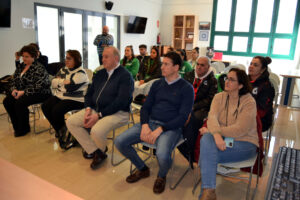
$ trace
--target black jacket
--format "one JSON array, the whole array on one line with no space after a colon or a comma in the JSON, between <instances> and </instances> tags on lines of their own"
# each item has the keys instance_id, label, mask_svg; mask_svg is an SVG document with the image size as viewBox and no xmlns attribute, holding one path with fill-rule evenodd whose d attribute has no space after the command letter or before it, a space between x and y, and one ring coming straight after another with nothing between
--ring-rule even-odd
<instances>
[{"instance_id":1,"label":"black jacket","mask_svg":"<svg viewBox=\"0 0 300 200\"><path fill-rule=\"evenodd\" d=\"M196 118L199 119L203 120L207 115L209 111L212 100L214 96L217 92L217 81L215 77L213 72L211 72L207 77L203 79L197 91L196 96L193 107L193 111ZM184 79L185 79L192 84L194 83L195 75L195 70L192 71L185 74Z\"/></svg>"},{"instance_id":2,"label":"black jacket","mask_svg":"<svg viewBox=\"0 0 300 200\"><path fill-rule=\"evenodd\" d=\"M152 65L151 64L151 58L149 57L147 58L145 58L140 66L139 71L138 80L144 80L146 82L150 81L154 79L160 78L161 76L161 65L160 58L158 61L154 61ZM151 77L146 78L145 78L147 74Z\"/></svg>"},{"instance_id":3,"label":"black jacket","mask_svg":"<svg viewBox=\"0 0 300 200\"><path fill-rule=\"evenodd\" d=\"M110 78L108 80L108 74L106 69L99 70L93 77L92 83L90 87L89 87L85 96L85 107L90 107L98 112L101 112L102 116L111 115L119 111L123 111L128 112L130 111L130 105L132 101L132 95L134 87L133 79L130 73L123 67L119 66L120 67L116 68Z\"/></svg>"},{"instance_id":4,"label":"black jacket","mask_svg":"<svg viewBox=\"0 0 300 200\"><path fill-rule=\"evenodd\" d=\"M273 102L275 94L275 91L269 79L269 73L266 69L260 77L253 82L254 81L251 81L252 87L252 95L255 99L256 100L258 116L260 117L262 124L262 131L264 131L268 130L272 123L273 109ZM249 78L251 80L250 75Z\"/></svg>"}]
</instances>

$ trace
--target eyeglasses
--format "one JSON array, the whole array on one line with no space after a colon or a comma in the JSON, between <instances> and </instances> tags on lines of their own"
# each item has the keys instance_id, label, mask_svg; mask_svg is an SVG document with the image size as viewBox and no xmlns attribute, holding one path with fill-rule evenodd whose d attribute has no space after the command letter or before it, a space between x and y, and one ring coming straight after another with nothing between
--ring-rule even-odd
<instances>
[{"instance_id":1,"label":"eyeglasses","mask_svg":"<svg viewBox=\"0 0 300 200\"><path fill-rule=\"evenodd\" d=\"M224 77L224 80L227 81L231 82L235 82L238 81L232 78Z\"/></svg>"}]
</instances>

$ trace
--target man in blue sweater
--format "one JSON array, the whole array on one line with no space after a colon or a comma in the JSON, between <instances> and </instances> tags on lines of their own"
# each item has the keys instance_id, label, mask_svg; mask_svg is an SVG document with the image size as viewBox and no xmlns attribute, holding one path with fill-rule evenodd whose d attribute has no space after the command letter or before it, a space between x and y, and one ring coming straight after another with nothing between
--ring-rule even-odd
<instances>
[{"instance_id":1,"label":"man in blue sweater","mask_svg":"<svg viewBox=\"0 0 300 200\"><path fill-rule=\"evenodd\" d=\"M120 135L116 138L115 143L116 146L123 155L129 159L138 168L135 172L127 177L126 180L128 183L132 183L136 182L142 178L146 178L150 175L150 171L143 161L138 155L132 145L142 142L156 145L156 154L159 165L159 172L153 188L154 193L161 193L164 191L166 180L166 176L172 164L171 153L182 136L182 129L192 109L194 97L194 92L191 84L180 77L179 72L182 65L182 60L178 54L174 52L170 52L165 55L161 68L162 74L165 77L154 82L151 88L148 96L141 110L140 117L141 123L137 124Z\"/></svg>"},{"instance_id":2,"label":"man in blue sweater","mask_svg":"<svg viewBox=\"0 0 300 200\"><path fill-rule=\"evenodd\" d=\"M92 158L93 160L90 166L93 169L97 169L107 157L105 152L107 151L106 142L108 133L114 128L116 128L122 124L126 123L129 119L130 105L132 101L132 95L134 87L134 83L131 74L123 67L119 65L120 59L120 52L114 47L110 46L105 48L103 54L103 63L104 69L100 70L94 75L92 83L86 94L84 103L85 109L82 110L69 117L66 123L69 130L81 145L84 150L83 156L86 158Z\"/></svg>"}]
</instances>

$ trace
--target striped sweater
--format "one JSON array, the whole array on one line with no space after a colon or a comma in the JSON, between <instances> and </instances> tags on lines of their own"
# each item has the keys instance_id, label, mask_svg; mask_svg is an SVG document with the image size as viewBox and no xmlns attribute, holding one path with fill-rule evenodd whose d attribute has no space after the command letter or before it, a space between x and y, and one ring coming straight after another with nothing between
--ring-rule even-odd
<instances>
[{"instance_id":1,"label":"striped sweater","mask_svg":"<svg viewBox=\"0 0 300 200\"><path fill-rule=\"evenodd\" d=\"M103 53L104 49L105 46L103 46L101 45L112 46L114 42L113 36L109 34L106 35L100 34L98 35L97 35L94 41L94 45L98 46L97 47L97 51L99 55Z\"/></svg>"},{"instance_id":2,"label":"striped sweater","mask_svg":"<svg viewBox=\"0 0 300 200\"><path fill-rule=\"evenodd\" d=\"M66 67L64 67L58 72L57 77L52 80L52 89L56 89L54 95L61 99L67 99L82 102L84 102L84 96L86 92L88 86L89 80L86 73L82 67L79 67L74 69L70 69ZM64 84L64 80L70 81L70 84Z\"/></svg>"}]
</instances>

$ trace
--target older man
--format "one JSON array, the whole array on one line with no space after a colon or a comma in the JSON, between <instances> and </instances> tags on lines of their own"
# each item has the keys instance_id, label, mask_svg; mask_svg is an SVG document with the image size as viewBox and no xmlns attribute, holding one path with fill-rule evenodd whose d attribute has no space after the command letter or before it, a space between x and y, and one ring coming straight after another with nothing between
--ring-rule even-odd
<instances>
[{"instance_id":1,"label":"older man","mask_svg":"<svg viewBox=\"0 0 300 200\"><path fill-rule=\"evenodd\" d=\"M192 87L188 82L181 78L180 79L179 71L182 66L182 61L179 55L173 51L165 55L161 68L162 74L165 77L154 82L147 97L146 102L144 103L140 113L141 119L141 123L137 124L117 137L115 141L116 146L123 155L131 160L131 162L138 168L135 172L127 177L126 180L129 183L133 183L150 175L150 171L143 161L138 155L132 145L142 142L156 145L156 154L159 165L159 172L153 188L154 193L161 193L165 190L166 176L172 164L171 154L182 135L182 129L192 109L193 101L193 91Z\"/></svg>"},{"instance_id":2,"label":"older man","mask_svg":"<svg viewBox=\"0 0 300 200\"><path fill-rule=\"evenodd\" d=\"M185 74L184 78L192 84L194 88L194 101L193 110L189 122L186 126L183 131L183 135L187 141L178 147L180 151L191 163L194 159L194 150L195 144L197 137L199 128L201 128L203 124L203 120L208 116L208 114L212 100L217 91L217 81L212 70L211 71L210 65L211 63L209 57L199 57L197 61L196 68L192 71Z\"/></svg>"},{"instance_id":3,"label":"older man","mask_svg":"<svg viewBox=\"0 0 300 200\"><path fill-rule=\"evenodd\" d=\"M92 84L89 88L85 97L85 109L82 110L76 113L69 118L66 123L69 130L81 145L85 151L84 156L86 158L94 158L90 166L93 169L97 169L107 156L105 152L107 151L107 140L106 142L107 135L112 129L117 127L121 124L126 123L129 119L130 105L132 101L132 96L134 84L131 74L123 67L119 66L120 58L119 51L114 47L105 47L103 54L103 64L104 68L96 73L93 79Z\"/></svg>"},{"instance_id":4,"label":"older man","mask_svg":"<svg viewBox=\"0 0 300 200\"><path fill-rule=\"evenodd\" d=\"M94 41L94 45L98 46L97 47L97 51L99 56L99 62L101 66L103 64L102 59L102 55L104 48L108 46L112 46L114 42L113 36L109 34L109 27L107 26L103 26L102 30L102 34L97 35Z\"/></svg>"}]
</instances>

